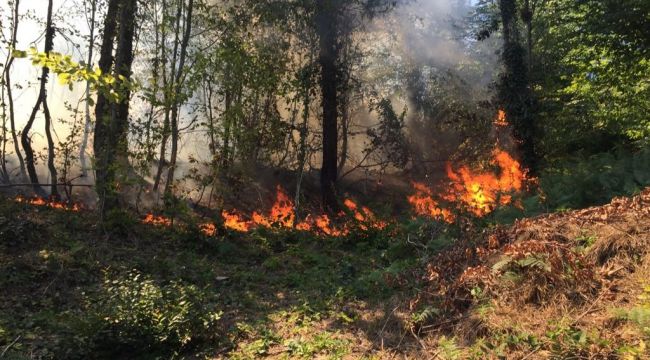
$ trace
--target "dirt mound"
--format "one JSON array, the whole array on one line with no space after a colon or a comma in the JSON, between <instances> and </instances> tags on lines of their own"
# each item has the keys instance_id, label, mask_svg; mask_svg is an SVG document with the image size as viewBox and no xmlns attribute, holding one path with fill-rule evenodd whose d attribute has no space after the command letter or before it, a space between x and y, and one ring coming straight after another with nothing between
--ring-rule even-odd
<instances>
[{"instance_id":1,"label":"dirt mound","mask_svg":"<svg viewBox=\"0 0 650 360\"><path fill-rule=\"evenodd\" d=\"M590 356L596 354L607 357L615 353L614 344L633 344L642 340L629 338L628 333L620 330L612 309L633 306L650 277L650 187L635 197L614 199L610 204L581 210L558 213L520 220L508 227L498 227L479 234L472 234L449 250L436 255L430 262L422 279L426 289L410 304L414 311L435 307L439 316L413 326L421 333L433 333L453 336L466 346L486 337L524 332L536 338L546 338L551 331L550 322L563 323L567 329L605 329L598 338L606 339L608 346L594 345L598 350L586 350ZM550 339L548 344L536 345L534 358L550 356Z\"/></svg>"}]
</instances>

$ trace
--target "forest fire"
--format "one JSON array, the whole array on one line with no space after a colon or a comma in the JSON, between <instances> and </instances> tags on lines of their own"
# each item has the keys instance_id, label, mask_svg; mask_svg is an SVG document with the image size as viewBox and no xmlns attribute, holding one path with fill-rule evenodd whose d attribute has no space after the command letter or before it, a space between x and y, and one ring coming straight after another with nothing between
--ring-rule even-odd
<instances>
[{"instance_id":1,"label":"forest fire","mask_svg":"<svg viewBox=\"0 0 650 360\"><path fill-rule=\"evenodd\" d=\"M440 208L438 202L433 197L433 191L424 184L415 182L412 184L417 193L408 197L408 201L413 207L415 214L420 216L424 216L436 219L442 219L450 224L455 219L449 210Z\"/></svg>"},{"instance_id":2,"label":"forest fire","mask_svg":"<svg viewBox=\"0 0 650 360\"><path fill-rule=\"evenodd\" d=\"M163 226L167 227L172 226L172 219L162 216L158 216L150 213L150 214L145 215L147 216L142 220L142 223L147 224L158 226Z\"/></svg>"},{"instance_id":3,"label":"forest fire","mask_svg":"<svg viewBox=\"0 0 650 360\"><path fill-rule=\"evenodd\" d=\"M491 212L499 205L507 205L512 201L512 197L509 193L518 192L522 190L526 175L519 162L512 158L510 154L498 148L494 150L491 163L499 168L498 175L491 172L474 172L468 166L463 166L455 172L450 163L447 167L447 175L452 182L452 189L444 196L446 200L462 202L473 213L478 216L483 216Z\"/></svg>"},{"instance_id":4,"label":"forest fire","mask_svg":"<svg viewBox=\"0 0 650 360\"><path fill-rule=\"evenodd\" d=\"M78 204L51 200L38 197L30 198L26 198L21 196L17 196L14 201L35 206L48 207L54 209L56 209L68 211L72 211L76 212L81 211L81 206Z\"/></svg>"},{"instance_id":5,"label":"forest fire","mask_svg":"<svg viewBox=\"0 0 650 360\"><path fill-rule=\"evenodd\" d=\"M261 227L271 227L276 226L281 228L292 229L303 231L313 231L330 236L343 236L349 233L349 228L352 227L351 219L343 219L347 214L344 212L339 213L338 217L342 219L340 226L336 226L330 217L324 214L319 216L307 215L303 221L299 222L296 221L295 206L293 202L283 189L279 185L276 190L276 200L267 216L257 211L253 212L249 220L245 220L245 218L237 212L223 211L222 216L224 220L224 226L228 229L240 232L247 232L254 228ZM345 199L344 204L357 226L363 230L371 228L378 229L382 229L386 227L387 223L383 221L377 220L373 212L368 207L359 207L352 199Z\"/></svg>"},{"instance_id":6,"label":"forest fire","mask_svg":"<svg viewBox=\"0 0 650 360\"><path fill-rule=\"evenodd\" d=\"M493 211L497 206L510 204L512 200L510 193L521 191L526 180L526 172L516 160L506 151L496 148L493 153L492 165L497 166L499 170L495 172L487 171L475 171L464 165L455 171L452 163L447 163L447 176L450 181L449 186L438 196L443 200L464 208L479 217L484 216ZM414 183L415 194L408 197L408 201L413 206L415 214L435 218L441 218L448 222L453 222L453 217L449 211L440 207L434 198L433 191L423 184L419 183Z\"/></svg>"},{"instance_id":7,"label":"forest fire","mask_svg":"<svg viewBox=\"0 0 650 360\"><path fill-rule=\"evenodd\" d=\"M498 110L496 119L494 121L494 125L497 126L501 127L508 126L509 124L507 120L506 112L504 110L500 109L501 110Z\"/></svg>"}]
</instances>

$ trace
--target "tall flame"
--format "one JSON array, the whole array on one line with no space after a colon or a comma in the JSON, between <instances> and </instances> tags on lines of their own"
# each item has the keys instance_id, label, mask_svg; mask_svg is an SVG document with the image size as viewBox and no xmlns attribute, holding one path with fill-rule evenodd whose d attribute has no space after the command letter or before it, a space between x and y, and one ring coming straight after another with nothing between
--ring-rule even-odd
<instances>
[{"instance_id":1,"label":"tall flame","mask_svg":"<svg viewBox=\"0 0 650 360\"><path fill-rule=\"evenodd\" d=\"M521 192L527 177L526 170L508 153L497 146L492 154L491 164L499 169L495 172L474 170L464 164L456 169L449 161L446 167L446 174L449 180L448 186L436 197L464 208L477 216L484 216L494 210L497 206L510 204L512 200L511 193ZM432 190L422 183L413 183L415 194L408 197L408 201L413 207L414 212L418 215L444 219L449 222L453 222L453 217L449 211L440 207ZM495 126L508 126L505 110L499 110L494 122Z\"/></svg>"},{"instance_id":2,"label":"tall flame","mask_svg":"<svg viewBox=\"0 0 650 360\"><path fill-rule=\"evenodd\" d=\"M456 172L450 163L447 164L447 175L451 181L451 187L444 197L447 201L458 201L465 205L469 211L478 216L483 216L491 212L499 205L507 205L512 201L511 192L521 192L526 175L519 162L513 159L511 155L498 148L494 150L492 164L499 167L500 171L498 175L491 172L480 172L472 171L468 166L462 166Z\"/></svg>"}]
</instances>

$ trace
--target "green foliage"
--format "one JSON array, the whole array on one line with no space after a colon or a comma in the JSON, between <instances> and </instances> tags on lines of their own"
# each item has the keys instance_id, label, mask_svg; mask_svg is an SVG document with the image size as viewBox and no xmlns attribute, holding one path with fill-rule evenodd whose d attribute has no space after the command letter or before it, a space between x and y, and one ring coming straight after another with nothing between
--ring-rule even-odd
<instances>
[{"instance_id":1,"label":"green foliage","mask_svg":"<svg viewBox=\"0 0 650 360\"><path fill-rule=\"evenodd\" d=\"M306 340L302 339L292 339L285 342L285 346L287 347L290 354L295 358L312 359L318 355L323 353L328 354L328 358L333 359L342 359L348 351L349 345L349 341L337 338L334 334L327 332L324 332L317 334L311 339Z\"/></svg>"},{"instance_id":2,"label":"green foliage","mask_svg":"<svg viewBox=\"0 0 650 360\"><path fill-rule=\"evenodd\" d=\"M116 279L105 278L102 294L98 299L91 300L90 307L96 321L89 324L92 335L89 346L99 353L116 355L125 354L144 356L151 353L172 354L187 348L190 344L214 339L219 336L218 326L221 313L205 292L194 285L188 285L174 281L167 284L161 284L136 271L132 271L122 278Z\"/></svg>"},{"instance_id":3,"label":"green foliage","mask_svg":"<svg viewBox=\"0 0 650 360\"><path fill-rule=\"evenodd\" d=\"M85 64L74 62L70 56L55 52L46 53L38 51L34 46L27 51L14 50L12 54L14 58L24 58L28 56L34 66L46 67L52 72L58 75L58 80L61 85L68 85L71 91L75 82L84 81L90 83L93 90L101 92L111 101L118 103L123 99L127 91L134 91L138 86L136 82L128 79L122 75L116 77L111 74L103 74L99 68L91 69Z\"/></svg>"},{"instance_id":4,"label":"green foliage","mask_svg":"<svg viewBox=\"0 0 650 360\"><path fill-rule=\"evenodd\" d=\"M617 312L619 317L632 322L638 326L648 340L650 340L650 286L645 285L642 293L639 297L640 303L639 305L629 310L618 310Z\"/></svg>"},{"instance_id":5,"label":"green foliage","mask_svg":"<svg viewBox=\"0 0 650 360\"><path fill-rule=\"evenodd\" d=\"M647 37L639 34L637 29L645 27L650 10L646 0L627 0L623 3L611 1L592 1L552 0L539 7L534 22L537 39L534 45L534 60L533 77L536 84L535 92L539 102L538 112L544 132L540 145L549 158L554 159L577 151L586 150L588 154L606 151L615 146L632 143L647 144L650 133L650 121L647 114L650 103L650 83L647 76L650 66L648 59L649 42Z\"/></svg>"},{"instance_id":6,"label":"green foliage","mask_svg":"<svg viewBox=\"0 0 650 360\"><path fill-rule=\"evenodd\" d=\"M650 148L646 148L640 151L632 153L624 151L620 151L616 153L603 153L585 157L577 157L564 161L556 167L547 170L540 180L541 188L544 194L546 207L552 210L581 208L587 206L602 204L609 202L611 198L617 196L630 195L650 185Z\"/></svg>"}]
</instances>

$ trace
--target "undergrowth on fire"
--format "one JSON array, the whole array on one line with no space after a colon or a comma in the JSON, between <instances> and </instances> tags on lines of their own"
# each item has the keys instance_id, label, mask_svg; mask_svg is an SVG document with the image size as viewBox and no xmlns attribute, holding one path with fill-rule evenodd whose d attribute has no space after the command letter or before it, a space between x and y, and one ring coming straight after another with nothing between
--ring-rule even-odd
<instances>
[{"instance_id":1,"label":"undergrowth on fire","mask_svg":"<svg viewBox=\"0 0 650 360\"><path fill-rule=\"evenodd\" d=\"M410 358L424 350L448 359L596 357L642 359L648 355L648 275L648 209L650 193L627 199L619 199L604 207L568 212L568 208L604 202L603 198L565 191L563 197L556 197L554 187L569 180L549 174L537 195L523 197L513 193L512 204L480 218L472 210L455 209L453 224L440 217L398 218L379 227L350 222L344 233L332 234L284 226L280 218L262 214L268 225L250 227L245 233L219 223L195 219L187 209L179 208L171 214L140 216L124 211L111 212L99 227L94 214L72 206L31 200L0 200L1 272L0 287L6 290L0 304L0 337L9 359L44 358L233 358L381 358L401 354ZM614 195L630 190L624 182L594 184ZM645 184L640 170L630 172L635 191ZM621 157L608 159L626 169L638 162ZM521 218L553 208L559 213L532 219ZM346 216L355 219L355 206ZM373 215L373 224L383 215Z\"/></svg>"}]
</instances>

